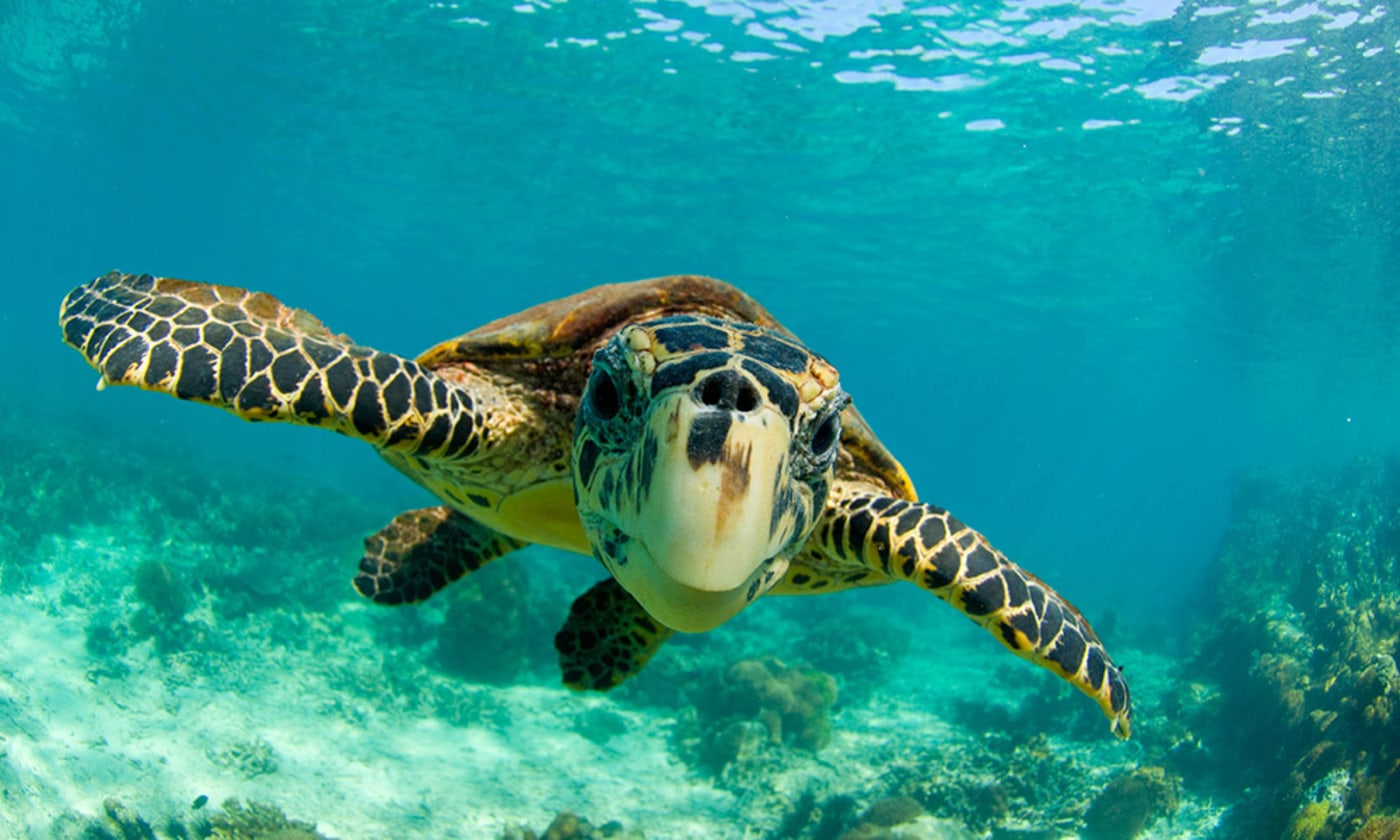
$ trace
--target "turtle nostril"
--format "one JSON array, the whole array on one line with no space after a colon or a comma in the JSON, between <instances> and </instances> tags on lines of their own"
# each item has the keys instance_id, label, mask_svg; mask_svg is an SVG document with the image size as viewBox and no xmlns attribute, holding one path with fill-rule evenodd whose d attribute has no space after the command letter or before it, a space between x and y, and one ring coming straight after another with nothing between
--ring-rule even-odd
<instances>
[{"instance_id":1,"label":"turtle nostril","mask_svg":"<svg viewBox=\"0 0 1400 840\"><path fill-rule=\"evenodd\" d=\"M746 380L740 384L735 402L735 407L738 411L747 413L753 410L757 407L758 401L757 395L753 387Z\"/></svg>"},{"instance_id":2,"label":"turtle nostril","mask_svg":"<svg viewBox=\"0 0 1400 840\"><path fill-rule=\"evenodd\" d=\"M742 374L732 370L720 370L707 375L694 389L692 396L699 404L711 408L747 413L756 409L760 403L759 395L753 383Z\"/></svg>"},{"instance_id":3,"label":"turtle nostril","mask_svg":"<svg viewBox=\"0 0 1400 840\"><path fill-rule=\"evenodd\" d=\"M700 394L700 402L704 405L714 407L719 406L723 398L724 387L719 375L711 375L702 384Z\"/></svg>"}]
</instances>

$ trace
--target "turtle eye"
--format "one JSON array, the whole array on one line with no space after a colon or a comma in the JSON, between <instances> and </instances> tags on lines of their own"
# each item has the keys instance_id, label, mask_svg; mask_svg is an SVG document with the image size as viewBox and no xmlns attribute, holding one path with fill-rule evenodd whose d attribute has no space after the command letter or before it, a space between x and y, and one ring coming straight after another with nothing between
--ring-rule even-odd
<instances>
[{"instance_id":1,"label":"turtle eye","mask_svg":"<svg viewBox=\"0 0 1400 840\"><path fill-rule=\"evenodd\" d=\"M620 401L618 389L610 374L602 370L595 370L590 381L588 399L593 411L602 420L610 420L617 415L620 407Z\"/></svg>"},{"instance_id":2,"label":"turtle eye","mask_svg":"<svg viewBox=\"0 0 1400 840\"><path fill-rule=\"evenodd\" d=\"M812 436L811 445L813 455L818 458L824 458L830 454L840 436L840 410L831 412L822 421Z\"/></svg>"}]
</instances>

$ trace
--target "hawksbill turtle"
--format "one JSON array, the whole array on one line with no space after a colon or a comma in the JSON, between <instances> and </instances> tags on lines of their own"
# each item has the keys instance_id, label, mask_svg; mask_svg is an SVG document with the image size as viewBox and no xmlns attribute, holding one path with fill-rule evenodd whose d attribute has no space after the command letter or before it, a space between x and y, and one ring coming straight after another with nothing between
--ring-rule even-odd
<instances>
[{"instance_id":1,"label":"hawksbill turtle","mask_svg":"<svg viewBox=\"0 0 1400 840\"><path fill-rule=\"evenodd\" d=\"M787 331L754 299L718 279L678 276L602 286L525 310L434 346L415 360L362 346L269 295L233 287L111 272L73 290L61 304L62 337L101 373L101 384L128 384L225 409L247 420L289 422L325 428L367 441L396 469L432 492L444 504L401 514L369 539L353 586L378 604L421 602L448 583L532 542L594 556L610 574L575 601L555 641L566 685L605 691L636 673L673 633L713 630L763 594L817 594L904 580L929 591L987 629L1011 651L1053 672L1093 698L1121 739L1131 732L1128 685L1087 620L1066 600L944 509L919 500L908 475L852 405L833 366Z\"/></svg>"}]
</instances>

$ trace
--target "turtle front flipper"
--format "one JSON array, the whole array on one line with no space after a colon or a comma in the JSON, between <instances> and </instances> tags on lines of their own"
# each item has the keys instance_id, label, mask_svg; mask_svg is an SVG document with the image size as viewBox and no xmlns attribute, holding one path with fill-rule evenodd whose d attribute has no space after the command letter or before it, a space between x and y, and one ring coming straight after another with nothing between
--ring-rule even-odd
<instances>
[{"instance_id":1,"label":"turtle front flipper","mask_svg":"<svg viewBox=\"0 0 1400 840\"><path fill-rule=\"evenodd\" d=\"M61 305L60 322L66 343L79 350L102 375L101 384L127 384L218 407L249 420L277 420L329 428L385 448L420 456L459 457L471 454L481 442L481 424L471 394L408 359L356 345L346 336L333 334L310 313L287 307L270 295L229 287L111 272L71 291Z\"/></svg>"},{"instance_id":2,"label":"turtle front flipper","mask_svg":"<svg viewBox=\"0 0 1400 840\"><path fill-rule=\"evenodd\" d=\"M635 675L675 631L656 622L614 578L607 578L596 584L574 602L564 626L555 637L555 648L559 652L563 681L568 687L581 690L607 691Z\"/></svg>"},{"instance_id":3,"label":"turtle front flipper","mask_svg":"<svg viewBox=\"0 0 1400 840\"><path fill-rule=\"evenodd\" d=\"M380 604L393 605L421 602L465 574L476 571L487 563L524 546L525 542L503 535L448 507L439 506L405 512L365 540L365 553L353 584L361 594Z\"/></svg>"},{"instance_id":4,"label":"turtle front flipper","mask_svg":"<svg viewBox=\"0 0 1400 840\"><path fill-rule=\"evenodd\" d=\"M1127 739L1131 731L1131 705L1127 683L1084 616L1043 581L1008 560L981 535L940 508L922 503L864 495L845 500L829 510L817 533L834 555L855 558L893 578L910 581L940 597L989 631L1013 651L1065 679L1098 702L1117 737Z\"/></svg>"}]
</instances>

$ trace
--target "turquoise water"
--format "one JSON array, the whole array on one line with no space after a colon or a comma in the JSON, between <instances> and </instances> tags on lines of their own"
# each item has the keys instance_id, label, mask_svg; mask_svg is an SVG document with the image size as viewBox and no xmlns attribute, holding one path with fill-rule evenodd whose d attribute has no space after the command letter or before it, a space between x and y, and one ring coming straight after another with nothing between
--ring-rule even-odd
<instances>
[{"instance_id":1,"label":"turquoise water","mask_svg":"<svg viewBox=\"0 0 1400 840\"><path fill-rule=\"evenodd\" d=\"M326 564L350 572L360 535L426 498L357 443L299 429L250 426L216 412L120 388L93 394L96 374L58 340L56 305L72 286L113 268L270 290L362 343L408 355L491 319L598 283L700 272L737 283L840 368L847 391L929 500L949 508L1084 609L1141 639L1178 624L1209 582L1242 471L1333 467L1400 447L1400 28L1388 4L1349 0L1216 3L1163 0L917 4L894 2L406 3L157 3L14 0L0 4L0 179L8 304L0 310L0 351L11 361L2 452L18 463L55 436L74 443L69 471L100 471L129 447L255 499L273 475L294 483L309 509L352 510L353 529ZM928 620L922 595L889 591L848 596L855 607L899 616L906 626ZM53 516L58 531L108 502L93 498Z\"/></svg>"}]
</instances>

